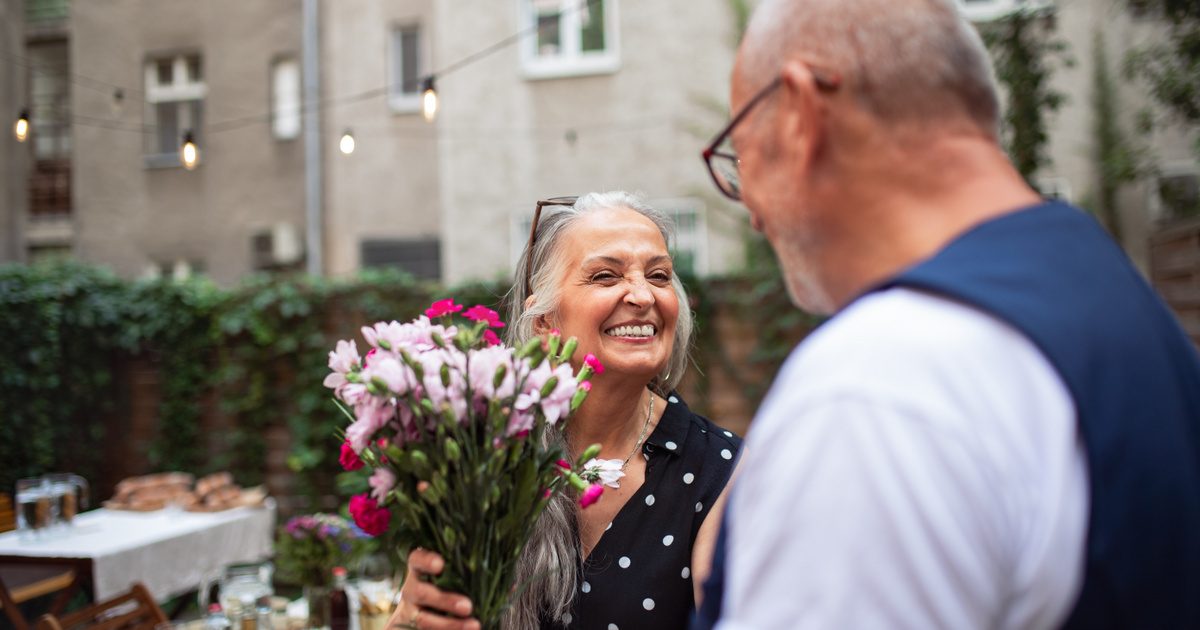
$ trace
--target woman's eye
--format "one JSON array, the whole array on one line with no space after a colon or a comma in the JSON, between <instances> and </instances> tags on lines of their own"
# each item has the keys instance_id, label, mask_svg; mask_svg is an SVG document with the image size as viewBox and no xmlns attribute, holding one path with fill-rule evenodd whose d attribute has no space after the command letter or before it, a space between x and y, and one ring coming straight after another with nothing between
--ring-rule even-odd
<instances>
[{"instance_id":1,"label":"woman's eye","mask_svg":"<svg viewBox=\"0 0 1200 630\"><path fill-rule=\"evenodd\" d=\"M600 273L593 274L591 278L592 282L600 282L613 281L618 277L616 275L610 272L598 272Z\"/></svg>"},{"instance_id":2,"label":"woman's eye","mask_svg":"<svg viewBox=\"0 0 1200 630\"><path fill-rule=\"evenodd\" d=\"M671 273L666 271L655 271L657 272L652 272L649 276L650 279L657 282L670 282L672 278Z\"/></svg>"}]
</instances>

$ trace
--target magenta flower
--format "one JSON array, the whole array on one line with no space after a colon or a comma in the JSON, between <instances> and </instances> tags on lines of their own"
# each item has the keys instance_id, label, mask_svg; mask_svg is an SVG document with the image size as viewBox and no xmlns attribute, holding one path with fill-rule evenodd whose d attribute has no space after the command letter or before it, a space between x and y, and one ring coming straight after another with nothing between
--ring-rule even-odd
<instances>
[{"instance_id":1,"label":"magenta flower","mask_svg":"<svg viewBox=\"0 0 1200 630\"><path fill-rule=\"evenodd\" d=\"M348 509L358 527L370 536L377 536L386 532L390 524L391 514L386 508L379 507L377 501L364 494L352 497L349 503Z\"/></svg>"},{"instance_id":2,"label":"magenta flower","mask_svg":"<svg viewBox=\"0 0 1200 630\"><path fill-rule=\"evenodd\" d=\"M489 346L496 346L501 344L500 338L489 328L484 331L483 336L485 340Z\"/></svg>"},{"instance_id":3,"label":"magenta flower","mask_svg":"<svg viewBox=\"0 0 1200 630\"><path fill-rule=\"evenodd\" d=\"M604 491L604 485L596 483L589 486L580 497L579 502L581 508L586 508L597 502Z\"/></svg>"},{"instance_id":4,"label":"magenta flower","mask_svg":"<svg viewBox=\"0 0 1200 630\"><path fill-rule=\"evenodd\" d=\"M584 357L584 362L587 366L591 367L596 375L603 374L605 368L595 356L594 354L589 353Z\"/></svg>"},{"instance_id":5,"label":"magenta flower","mask_svg":"<svg viewBox=\"0 0 1200 630\"><path fill-rule=\"evenodd\" d=\"M431 319L458 312L464 308L463 305L455 304L452 297L447 299L436 301L425 311L425 315Z\"/></svg>"},{"instance_id":6,"label":"magenta flower","mask_svg":"<svg viewBox=\"0 0 1200 630\"><path fill-rule=\"evenodd\" d=\"M584 381L579 384L580 389L586 392L590 392L592 388L592 384L588 381Z\"/></svg>"},{"instance_id":7,"label":"magenta flower","mask_svg":"<svg viewBox=\"0 0 1200 630\"><path fill-rule=\"evenodd\" d=\"M348 440L342 442L339 462L346 471L353 471L361 469L365 464L359 457Z\"/></svg>"},{"instance_id":8,"label":"magenta flower","mask_svg":"<svg viewBox=\"0 0 1200 630\"><path fill-rule=\"evenodd\" d=\"M506 325L500 320L497 312L481 305L475 305L462 314L463 316L473 321L482 322L487 322L490 328L500 328Z\"/></svg>"}]
</instances>

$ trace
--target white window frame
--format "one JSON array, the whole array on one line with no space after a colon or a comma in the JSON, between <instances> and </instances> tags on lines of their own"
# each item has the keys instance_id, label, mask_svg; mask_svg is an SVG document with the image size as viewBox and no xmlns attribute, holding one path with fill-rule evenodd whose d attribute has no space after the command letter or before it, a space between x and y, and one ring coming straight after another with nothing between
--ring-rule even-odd
<instances>
[{"instance_id":1,"label":"white window frame","mask_svg":"<svg viewBox=\"0 0 1200 630\"><path fill-rule=\"evenodd\" d=\"M986 22L1002 18L1018 10L1038 10L1051 6L1054 0L957 0L963 15L973 22Z\"/></svg>"},{"instance_id":2,"label":"white window frame","mask_svg":"<svg viewBox=\"0 0 1200 630\"><path fill-rule=\"evenodd\" d=\"M270 72L271 132L274 139L282 141L291 141L300 137L302 129L302 71L298 59L293 55L284 55L275 58L271 63ZM294 73L294 86L287 86L287 92L281 90L281 70L286 67L290 67Z\"/></svg>"},{"instance_id":3,"label":"white window frame","mask_svg":"<svg viewBox=\"0 0 1200 630\"><path fill-rule=\"evenodd\" d=\"M1164 178L1190 175L1200 179L1200 165L1190 161L1173 161L1161 165L1156 173L1149 177L1147 195L1147 204L1149 217L1154 221L1162 221L1166 219L1166 210L1164 206L1160 190L1160 180Z\"/></svg>"},{"instance_id":4,"label":"white window frame","mask_svg":"<svg viewBox=\"0 0 1200 630\"><path fill-rule=\"evenodd\" d=\"M1074 203L1073 189L1068 179L1061 176L1044 176L1036 179L1036 185L1039 192L1042 196L1048 200L1058 200L1068 203Z\"/></svg>"},{"instance_id":5,"label":"white window frame","mask_svg":"<svg viewBox=\"0 0 1200 630\"><path fill-rule=\"evenodd\" d=\"M183 103L199 101L202 112L207 90L204 80L190 81L188 75L187 60L191 57L198 57L203 68L203 57L198 51L171 55L150 56L146 61L144 67L144 79L146 102L151 111L156 111L158 105L165 103ZM178 150L164 153L146 151L145 162L148 167L175 167L182 166ZM170 59L172 63L172 82L168 85L159 84L156 65L164 59ZM192 126L191 131L199 144L201 137L201 129ZM199 159L203 162L203 150ZM157 135L153 137L156 146ZM181 127L180 132L187 128ZM182 137L177 140L182 143Z\"/></svg>"},{"instance_id":6,"label":"white window frame","mask_svg":"<svg viewBox=\"0 0 1200 630\"><path fill-rule=\"evenodd\" d=\"M419 82L425 71L429 48L426 42L426 30L420 21L407 21L391 24L388 35L388 51L387 68L388 102L392 111L398 113L416 113L421 111L421 86ZM409 29L415 29L417 36L417 83L415 92L402 92L403 86L394 81L403 63L401 41L401 32Z\"/></svg>"},{"instance_id":7,"label":"white window frame","mask_svg":"<svg viewBox=\"0 0 1200 630\"><path fill-rule=\"evenodd\" d=\"M620 67L619 0L603 0L604 10L605 50L585 53L581 50L580 32L581 0L517 0L519 22L521 31L530 33L521 39L519 45L520 61L525 78L535 80L616 73ZM550 3L559 2L561 14L560 33L562 40L562 54L551 57L539 56L536 51L537 41L536 27L537 21L535 5L539 2Z\"/></svg>"}]
</instances>

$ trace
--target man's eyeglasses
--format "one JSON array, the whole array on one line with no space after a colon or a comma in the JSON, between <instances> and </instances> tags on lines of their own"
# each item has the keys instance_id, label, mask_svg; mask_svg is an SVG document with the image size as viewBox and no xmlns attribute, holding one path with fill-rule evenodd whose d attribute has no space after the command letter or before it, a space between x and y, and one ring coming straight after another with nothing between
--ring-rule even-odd
<instances>
[{"instance_id":1,"label":"man's eyeglasses","mask_svg":"<svg viewBox=\"0 0 1200 630\"><path fill-rule=\"evenodd\" d=\"M532 295L531 282L533 263L533 254L537 236L537 230L543 207L550 206L573 206L577 200L578 196L560 196L537 201L534 215L532 220L529 237L526 248L526 255L524 281L525 297Z\"/></svg>"},{"instance_id":2,"label":"man's eyeglasses","mask_svg":"<svg viewBox=\"0 0 1200 630\"><path fill-rule=\"evenodd\" d=\"M729 140L735 127L746 118L755 107L783 83L783 76L779 75L752 97L713 140L702 153L702 157L714 182L723 194L734 201L742 201L739 168L740 160L736 155ZM816 68L810 65L809 69L812 74L816 86L821 92L835 92L840 85L841 80L839 75Z\"/></svg>"}]
</instances>

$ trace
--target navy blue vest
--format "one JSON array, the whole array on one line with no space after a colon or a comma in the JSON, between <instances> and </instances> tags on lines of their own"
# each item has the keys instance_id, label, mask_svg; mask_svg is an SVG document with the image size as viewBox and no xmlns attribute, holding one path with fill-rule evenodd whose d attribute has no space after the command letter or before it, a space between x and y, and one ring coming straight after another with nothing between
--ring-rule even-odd
<instances>
[{"instance_id":1,"label":"navy blue vest","mask_svg":"<svg viewBox=\"0 0 1200 630\"><path fill-rule=\"evenodd\" d=\"M1200 628L1200 357L1167 308L1095 221L1078 210L1060 203L1046 203L1003 216L968 231L934 256L875 288L907 287L947 296L992 314L1025 334L1058 370L1074 401L1089 466L1090 508L1082 591L1064 627L1071 628ZM712 584L706 584L704 606L692 627L707 628L719 615L724 547L723 534L719 539Z\"/></svg>"}]
</instances>

